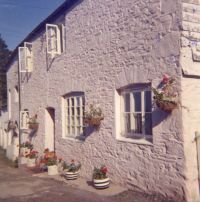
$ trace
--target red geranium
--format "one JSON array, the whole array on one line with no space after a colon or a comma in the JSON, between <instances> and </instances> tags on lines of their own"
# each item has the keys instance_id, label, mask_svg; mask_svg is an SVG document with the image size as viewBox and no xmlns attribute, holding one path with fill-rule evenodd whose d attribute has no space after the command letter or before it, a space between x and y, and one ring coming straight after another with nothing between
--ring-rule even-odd
<instances>
[{"instance_id":1,"label":"red geranium","mask_svg":"<svg viewBox=\"0 0 200 202\"><path fill-rule=\"evenodd\" d=\"M101 170L105 175L108 171L107 167L102 167Z\"/></svg>"},{"instance_id":2,"label":"red geranium","mask_svg":"<svg viewBox=\"0 0 200 202\"><path fill-rule=\"evenodd\" d=\"M166 73L165 75L164 73L162 83L165 84L167 84L168 83L170 78L169 77Z\"/></svg>"}]
</instances>

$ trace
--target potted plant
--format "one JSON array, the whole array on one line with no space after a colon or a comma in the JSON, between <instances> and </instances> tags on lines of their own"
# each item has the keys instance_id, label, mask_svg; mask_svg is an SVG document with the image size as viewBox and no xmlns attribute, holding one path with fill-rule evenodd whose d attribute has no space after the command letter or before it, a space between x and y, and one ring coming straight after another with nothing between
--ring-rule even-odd
<instances>
[{"instance_id":1,"label":"potted plant","mask_svg":"<svg viewBox=\"0 0 200 202\"><path fill-rule=\"evenodd\" d=\"M178 104L178 96L176 92L174 87L175 79L165 74L161 83L162 84L160 89L152 88L154 95L153 100L154 98L154 103L161 109L165 111L170 112L176 108L177 108Z\"/></svg>"},{"instance_id":2,"label":"potted plant","mask_svg":"<svg viewBox=\"0 0 200 202\"><path fill-rule=\"evenodd\" d=\"M67 180L74 180L78 178L81 166L81 164L79 161L76 165L75 163L74 159L73 161L72 159L70 164L68 164L65 162L64 161L63 166L64 176L65 176Z\"/></svg>"},{"instance_id":3,"label":"potted plant","mask_svg":"<svg viewBox=\"0 0 200 202\"><path fill-rule=\"evenodd\" d=\"M103 165L99 168L97 168L95 167L93 171L93 183L95 188L100 189L108 188L110 183L110 179L107 176L108 169L107 168L105 165Z\"/></svg>"},{"instance_id":4,"label":"potted plant","mask_svg":"<svg viewBox=\"0 0 200 202\"><path fill-rule=\"evenodd\" d=\"M25 156L28 158L27 162L27 166L30 167L35 167L36 165L36 160L38 156L38 152L34 150L31 150L29 154Z\"/></svg>"},{"instance_id":5,"label":"potted plant","mask_svg":"<svg viewBox=\"0 0 200 202\"><path fill-rule=\"evenodd\" d=\"M38 130L39 124L37 121L37 114L36 114L30 118L29 119L28 123L29 129L31 129Z\"/></svg>"},{"instance_id":6,"label":"potted plant","mask_svg":"<svg viewBox=\"0 0 200 202\"><path fill-rule=\"evenodd\" d=\"M52 157L49 157L47 160L47 165L48 175L57 175L58 173L57 158L56 156Z\"/></svg>"},{"instance_id":7,"label":"potted plant","mask_svg":"<svg viewBox=\"0 0 200 202\"><path fill-rule=\"evenodd\" d=\"M96 127L100 126L101 122L104 118L102 111L100 107L96 107L96 109L92 104L89 106L89 110L85 112L85 115L84 120L85 124L91 125L92 126L96 126Z\"/></svg>"},{"instance_id":8,"label":"potted plant","mask_svg":"<svg viewBox=\"0 0 200 202\"><path fill-rule=\"evenodd\" d=\"M20 145L20 153L24 156L30 153L30 152L33 148L33 144L32 144L28 141L25 142Z\"/></svg>"}]
</instances>

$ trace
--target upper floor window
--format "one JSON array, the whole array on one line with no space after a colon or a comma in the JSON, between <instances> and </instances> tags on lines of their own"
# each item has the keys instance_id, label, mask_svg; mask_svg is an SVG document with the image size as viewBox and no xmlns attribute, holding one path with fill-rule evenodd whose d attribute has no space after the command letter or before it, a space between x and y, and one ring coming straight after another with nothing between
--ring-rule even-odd
<instances>
[{"instance_id":1,"label":"upper floor window","mask_svg":"<svg viewBox=\"0 0 200 202\"><path fill-rule=\"evenodd\" d=\"M83 122L85 107L85 100L84 93L82 92L74 92L65 96L64 99L64 137L71 137L75 138L83 134L84 128L84 120Z\"/></svg>"},{"instance_id":2,"label":"upper floor window","mask_svg":"<svg viewBox=\"0 0 200 202\"><path fill-rule=\"evenodd\" d=\"M60 55L61 53L65 51L65 29L64 25L46 24L46 33L47 49L47 53L49 53L53 59L56 55Z\"/></svg>"},{"instance_id":3,"label":"upper floor window","mask_svg":"<svg viewBox=\"0 0 200 202\"><path fill-rule=\"evenodd\" d=\"M120 120L121 126L120 135L121 137L130 138L151 137L152 135L152 97L150 85L140 85L138 84L120 91Z\"/></svg>"},{"instance_id":4,"label":"upper floor window","mask_svg":"<svg viewBox=\"0 0 200 202\"><path fill-rule=\"evenodd\" d=\"M33 68L33 56L32 43L24 42L24 47L19 47L18 50L19 64L20 72L32 72Z\"/></svg>"}]
</instances>

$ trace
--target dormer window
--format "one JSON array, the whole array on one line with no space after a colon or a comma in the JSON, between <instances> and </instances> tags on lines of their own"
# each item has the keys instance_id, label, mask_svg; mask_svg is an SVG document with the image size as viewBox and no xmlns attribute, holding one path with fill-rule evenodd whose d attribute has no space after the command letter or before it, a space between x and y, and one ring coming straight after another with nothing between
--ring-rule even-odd
<instances>
[{"instance_id":1,"label":"dormer window","mask_svg":"<svg viewBox=\"0 0 200 202\"><path fill-rule=\"evenodd\" d=\"M46 24L46 35L47 49L47 53L49 53L53 59L56 55L59 55L65 51L65 29L64 25Z\"/></svg>"}]
</instances>

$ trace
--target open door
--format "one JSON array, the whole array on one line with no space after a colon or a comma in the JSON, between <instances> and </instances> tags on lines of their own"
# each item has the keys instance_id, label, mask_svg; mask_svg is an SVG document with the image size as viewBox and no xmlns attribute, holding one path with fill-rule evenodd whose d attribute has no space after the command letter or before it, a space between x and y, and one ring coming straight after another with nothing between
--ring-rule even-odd
<instances>
[{"instance_id":1,"label":"open door","mask_svg":"<svg viewBox=\"0 0 200 202\"><path fill-rule=\"evenodd\" d=\"M50 152L51 151L55 151L55 109L50 107L48 108L46 108L45 113L45 148L48 148Z\"/></svg>"}]
</instances>

